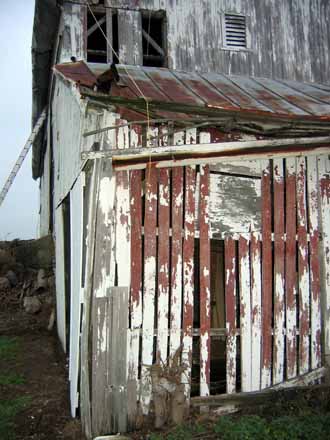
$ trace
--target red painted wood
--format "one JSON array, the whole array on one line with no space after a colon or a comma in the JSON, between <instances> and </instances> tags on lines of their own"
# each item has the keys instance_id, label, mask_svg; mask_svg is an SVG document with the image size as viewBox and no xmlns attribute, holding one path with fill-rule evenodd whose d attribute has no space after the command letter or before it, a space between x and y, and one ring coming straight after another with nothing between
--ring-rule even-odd
<instances>
[{"instance_id":1,"label":"red painted wood","mask_svg":"<svg viewBox=\"0 0 330 440\"><path fill-rule=\"evenodd\" d=\"M136 326L141 326L142 322L142 208L141 185L141 170L134 170L130 172L130 194L131 202L130 206L131 218L131 294L130 302L131 314L131 328L136 328Z\"/></svg>"},{"instance_id":2,"label":"red painted wood","mask_svg":"<svg viewBox=\"0 0 330 440\"><path fill-rule=\"evenodd\" d=\"M303 374L307 372L309 368L309 335L310 319L309 308L310 304L309 299L309 275L308 252L307 227L306 191L306 174L305 176L306 167L305 158L297 159L297 224L298 246L298 267L299 289L299 374Z\"/></svg>"},{"instance_id":3,"label":"red painted wood","mask_svg":"<svg viewBox=\"0 0 330 440\"><path fill-rule=\"evenodd\" d=\"M169 291L170 249L169 235L170 219L170 170L165 168L159 170L159 188L158 211L159 224L158 229L158 321L157 326L158 330L157 341L157 354L158 358L165 362L167 358L168 334Z\"/></svg>"},{"instance_id":4,"label":"red painted wood","mask_svg":"<svg viewBox=\"0 0 330 440\"><path fill-rule=\"evenodd\" d=\"M170 354L174 354L181 344L181 325L182 303L182 241L183 219L183 167L176 167L172 169L172 255L171 264L172 268L171 273L171 303L170 326L171 330L170 335Z\"/></svg>"},{"instance_id":5,"label":"red painted wood","mask_svg":"<svg viewBox=\"0 0 330 440\"><path fill-rule=\"evenodd\" d=\"M272 249L271 226L271 216L272 212L271 207L271 187L270 164L266 162L262 174L261 188L262 196L262 358L261 387L265 388L271 385L271 371L272 349Z\"/></svg>"},{"instance_id":6,"label":"red painted wood","mask_svg":"<svg viewBox=\"0 0 330 440\"><path fill-rule=\"evenodd\" d=\"M287 368L286 375L289 380L297 375L297 358L296 321L296 189L295 166L295 159L287 159L286 162L286 246L285 269L285 277L286 281L285 285L286 307L286 356Z\"/></svg>"},{"instance_id":7,"label":"red painted wood","mask_svg":"<svg viewBox=\"0 0 330 440\"><path fill-rule=\"evenodd\" d=\"M201 345L200 362L200 394L203 396L209 395L210 389L210 325L211 321L210 304L210 242L209 231L210 227L209 222L209 167L207 166L200 166L200 208L199 212L200 218L199 226L200 230L200 329Z\"/></svg>"},{"instance_id":8,"label":"red painted wood","mask_svg":"<svg viewBox=\"0 0 330 440\"><path fill-rule=\"evenodd\" d=\"M184 288L183 303L183 348L182 361L187 365L187 369L185 373L186 391L187 398L189 396L191 371L192 363L192 340L193 324L194 292L194 251L195 229L195 190L196 178L195 167L186 166L185 171L185 201L184 224L183 259L183 284Z\"/></svg>"},{"instance_id":9,"label":"red painted wood","mask_svg":"<svg viewBox=\"0 0 330 440\"><path fill-rule=\"evenodd\" d=\"M145 209L144 232L144 275L143 298L143 313L142 336L142 359L141 382L141 405L143 414L148 415L152 391L150 379L150 372L147 366L153 364L154 342L155 299L156 285L156 258L157 246L156 237L157 215L157 170L153 167L147 167L145 175Z\"/></svg>"},{"instance_id":10,"label":"red painted wood","mask_svg":"<svg viewBox=\"0 0 330 440\"><path fill-rule=\"evenodd\" d=\"M261 244L258 232L252 232L251 237L250 251L251 257L251 314L252 328L251 332L252 336L251 344L252 348L252 358L251 362L252 376L252 391L260 390L261 382L261 361L260 363L261 355Z\"/></svg>"},{"instance_id":11,"label":"red painted wood","mask_svg":"<svg viewBox=\"0 0 330 440\"><path fill-rule=\"evenodd\" d=\"M318 179L317 166L317 158L312 156L307 158L308 180L307 184L308 190L308 213L310 241L309 245L310 255L310 272L311 294L311 369L319 368L321 365L321 289L320 281L319 240L319 224L320 220L319 209Z\"/></svg>"},{"instance_id":12,"label":"red painted wood","mask_svg":"<svg viewBox=\"0 0 330 440\"><path fill-rule=\"evenodd\" d=\"M311 291L312 299L315 303L316 313L317 316L321 317L321 309L320 296L321 292L320 277L319 248L319 234L318 230L313 230L315 231L311 231L310 238L310 259L311 281ZM319 368L321 365L321 329L318 329L315 335L315 346L311 348L315 354L315 359L312 363L312 368Z\"/></svg>"},{"instance_id":13,"label":"red painted wood","mask_svg":"<svg viewBox=\"0 0 330 440\"><path fill-rule=\"evenodd\" d=\"M232 393L236 392L236 323L236 278L237 274L236 261L236 248L235 241L231 238L226 238L225 243L225 296L226 318L226 387L227 393Z\"/></svg>"},{"instance_id":14,"label":"red painted wood","mask_svg":"<svg viewBox=\"0 0 330 440\"><path fill-rule=\"evenodd\" d=\"M274 339L273 362L273 384L282 382L284 379L284 330L285 308L284 288L285 272L285 249L284 234L285 230L284 219L284 192L283 169L283 161L281 159L274 161L273 187L274 197Z\"/></svg>"}]
</instances>

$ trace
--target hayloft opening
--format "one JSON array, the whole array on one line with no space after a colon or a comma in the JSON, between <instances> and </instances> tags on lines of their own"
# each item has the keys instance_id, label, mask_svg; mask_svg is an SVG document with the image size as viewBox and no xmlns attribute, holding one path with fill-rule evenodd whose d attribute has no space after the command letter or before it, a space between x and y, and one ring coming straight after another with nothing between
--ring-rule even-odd
<instances>
[{"instance_id":1,"label":"hayloft opening","mask_svg":"<svg viewBox=\"0 0 330 440\"><path fill-rule=\"evenodd\" d=\"M97 63L107 63L107 43L102 31L107 35L106 14L94 12L95 19L92 14L89 10L87 16L87 61ZM97 22L98 23L94 22L96 17Z\"/></svg>"},{"instance_id":2,"label":"hayloft opening","mask_svg":"<svg viewBox=\"0 0 330 440\"><path fill-rule=\"evenodd\" d=\"M143 56L143 65L147 66L162 67L166 67L167 63L166 54L166 26L165 13L161 11L154 12L150 11L142 12L142 34Z\"/></svg>"}]
</instances>

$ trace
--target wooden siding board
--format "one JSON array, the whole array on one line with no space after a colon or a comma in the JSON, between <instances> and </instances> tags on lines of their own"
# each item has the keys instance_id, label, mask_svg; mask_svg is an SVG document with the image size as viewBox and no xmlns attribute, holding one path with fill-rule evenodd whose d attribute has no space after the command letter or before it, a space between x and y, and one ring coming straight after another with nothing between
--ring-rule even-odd
<instances>
[{"instance_id":1,"label":"wooden siding board","mask_svg":"<svg viewBox=\"0 0 330 440\"><path fill-rule=\"evenodd\" d=\"M91 373L92 377L91 397L92 430L94 435L99 435L111 429L110 421L111 407L111 403L107 396L108 380L108 362L107 362L109 346L109 329L111 325L111 316L109 313L109 301L111 285L110 264L112 243L111 236L112 222L115 194L115 181L112 175L112 164L111 160L103 160L99 161L99 168L97 197L95 233L95 253L92 265L93 290L92 297L92 369Z\"/></svg>"},{"instance_id":2,"label":"wooden siding board","mask_svg":"<svg viewBox=\"0 0 330 440\"><path fill-rule=\"evenodd\" d=\"M169 289L170 257L170 241L169 237L170 221L170 170L165 168L159 171L159 188L158 211L159 224L158 229L158 314L157 327L158 331L157 336L157 358L165 363L168 356L168 343L169 321Z\"/></svg>"},{"instance_id":3,"label":"wooden siding board","mask_svg":"<svg viewBox=\"0 0 330 440\"><path fill-rule=\"evenodd\" d=\"M127 337L128 319L129 287L111 287L110 302L109 306L110 310L111 322L109 326L110 334L110 349L108 354L110 367L109 368L109 395L111 402L111 428L104 432L127 432L127 408L128 404L127 387L127 374L126 370L127 362L127 346L128 342Z\"/></svg>"},{"instance_id":4,"label":"wooden siding board","mask_svg":"<svg viewBox=\"0 0 330 440\"><path fill-rule=\"evenodd\" d=\"M294 158L287 158L286 161L286 240L285 273L285 277L286 281L285 286L286 308L286 375L287 379L291 379L297 375L297 344L296 335L297 331L296 302L297 289L296 285L297 281L296 272L296 202L296 166Z\"/></svg>"},{"instance_id":5,"label":"wooden siding board","mask_svg":"<svg viewBox=\"0 0 330 440\"><path fill-rule=\"evenodd\" d=\"M252 335L251 348L252 353L251 364L252 375L251 384L252 391L260 390L261 380L261 324L261 312L262 308L261 299L262 295L261 290L261 244L258 232L252 232L251 237L250 253L251 257L251 315L252 327L251 331Z\"/></svg>"},{"instance_id":6,"label":"wooden siding board","mask_svg":"<svg viewBox=\"0 0 330 440\"><path fill-rule=\"evenodd\" d=\"M82 222L83 216L82 189L83 177L80 175L70 193L70 226L71 230L70 234L71 240L71 261L70 265L71 269L71 286L70 325L70 351L69 366L70 388L71 413L74 418L79 404L78 400L78 382L80 359L80 328L82 292L81 282L82 256Z\"/></svg>"},{"instance_id":7,"label":"wooden siding board","mask_svg":"<svg viewBox=\"0 0 330 440\"><path fill-rule=\"evenodd\" d=\"M252 354L251 347L251 301L250 278L249 240L241 236L239 239L239 277L240 309L240 336L241 358L241 388L243 392L248 392L252 390L251 376L252 374L251 365Z\"/></svg>"},{"instance_id":8,"label":"wooden siding board","mask_svg":"<svg viewBox=\"0 0 330 440\"><path fill-rule=\"evenodd\" d=\"M182 295L183 291L182 286L182 239L183 217L183 167L179 167L172 169L172 246L171 269L171 300L170 323L170 355L174 355L180 346L181 342L181 325L182 303Z\"/></svg>"},{"instance_id":9,"label":"wooden siding board","mask_svg":"<svg viewBox=\"0 0 330 440\"><path fill-rule=\"evenodd\" d=\"M119 9L118 12L118 31L119 53L119 58L121 63L126 64L141 65L143 64L142 49L142 28L141 15L138 11Z\"/></svg>"},{"instance_id":10,"label":"wooden siding board","mask_svg":"<svg viewBox=\"0 0 330 440\"><path fill-rule=\"evenodd\" d=\"M60 341L64 352L66 352L66 315L65 286L65 279L64 256L64 241L63 218L63 207L61 204L55 211L55 248L56 264L55 268L56 280L56 302L57 330Z\"/></svg>"},{"instance_id":11,"label":"wooden siding board","mask_svg":"<svg viewBox=\"0 0 330 440\"><path fill-rule=\"evenodd\" d=\"M274 338L273 361L273 384L281 383L284 379L284 342L285 306L284 288L285 280L285 249L284 234L285 230L284 221L284 190L283 163L283 159L276 159L273 163L273 181L274 203Z\"/></svg>"},{"instance_id":12,"label":"wooden siding board","mask_svg":"<svg viewBox=\"0 0 330 440\"><path fill-rule=\"evenodd\" d=\"M324 354L326 363L329 364L330 346L330 321L329 317L330 303L330 226L330 186L329 169L327 168L328 160L328 156L320 156L318 159L318 166L319 182L321 210L320 211L322 230L322 291L323 289L322 302L323 331L324 333Z\"/></svg>"},{"instance_id":13,"label":"wooden siding board","mask_svg":"<svg viewBox=\"0 0 330 440\"><path fill-rule=\"evenodd\" d=\"M183 259L183 317L182 364L186 367L182 377L182 382L185 383L185 396L189 401L190 395L191 369L192 368L193 332L194 298L194 252L195 230L195 196L196 174L195 167L185 167L185 198L184 221Z\"/></svg>"},{"instance_id":14,"label":"wooden siding board","mask_svg":"<svg viewBox=\"0 0 330 440\"><path fill-rule=\"evenodd\" d=\"M209 169L207 165L200 166L200 201L199 205L200 211L200 219L199 223L200 237L200 396L208 396L210 392L210 321L211 317L210 308L211 307L210 300L210 240L209 211Z\"/></svg>"},{"instance_id":15,"label":"wooden siding board","mask_svg":"<svg viewBox=\"0 0 330 440\"><path fill-rule=\"evenodd\" d=\"M140 170L135 170L130 172L130 206L131 228L131 275L130 306L131 332L130 346L128 376L128 400L130 403L128 413L128 421L131 428L135 426L137 411L136 402L137 404L138 384L139 358L140 342L140 331L142 324L142 273L143 269L142 256L142 175Z\"/></svg>"},{"instance_id":16,"label":"wooden siding board","mask_svg":"<svg viewBox=\"0 0 330 440\"><path fill-rule=\"evenodd\" d=\"M157 170L151 167L146 170L145 187L145 210L144 233L144 276L143 299L143 315L142 338L142 360L141 383L141 405L143 414L147 415L149 411L149 406L151 398L151 380L148 368L153 362L153 348L155 309L156 276L156 232L157 210Z\"/></svg>"},{"instance_id":17,"label":"wooden siding board","mask_svg":"<svg viewBox=\"0 0 330 440\"><path fill-rule=\"evenodd\" d=\"M92 421L92 427L93 435L96 436L108 431L111 428L109 424L109 417L111 413L110 403L107 395L108 383L107 353L109 348L109 309L108 305L109 297L96 297L93 299L92 316L92 367L91 376L92 388L91 399Z\"/></svg>"},{"instance_id":18,"label":"wooden siding board","mask_svg":"<svg viewBox=\"0 0 330 440\"><path fill-rule=\"evenodd\" d=\"M261 189L262 187L262 306L262 360L261 383L261 389L271 386L271 371L272 349L272 249L271 232L272 228L271 223L271 217L272 213L271 204L271 184L270 165L269 161L265 161L262 176Z\"/></svg>"},{"instance_id":19,"label":"wooden siding board","mask_svg":"<svg viewBox=\"0 0 330 440\"><path fill-rule=\"evenodd\" d=\"M317 158L312 156L307 159L307 186L308 208L308 218L310 242L309 243L310 267L311 301L311 368L314 369L321 367L321 304L320 300L321 290L319 252L319 203Z\"/></svg>"},{"instance_id":20,"label":"wooden siding board","mask_svg":"<svg viewBox=\"0 0 330 440\"><path fill-rule=\"evenodd\" d=\"M237 274L236 251L236 246L235 241L231 238L227 237L225 240L225 296L226 318L226 390L228 394L235 393L236 391L236 372L237 368L236 363L237 342L236 337L236 282Z\"/></svg>"},{"instance_id":21,"label":"wooden siding board","mask_svg":"<svg viewBox=\"0 0 330 440\"><path fill-rule=\"evenodd\" d=\"M299 306L299 374L303 374L307 372L309 368L309 328L310 324L309 295L309 265L308 261L309 257L308 253L307 230L307 217L306 194L306 159L303 157L297 159L297 176L296 178L297 182L296 186L297 192L297 224L298 246L298 272Z\"/></svg>"}]
</instances>

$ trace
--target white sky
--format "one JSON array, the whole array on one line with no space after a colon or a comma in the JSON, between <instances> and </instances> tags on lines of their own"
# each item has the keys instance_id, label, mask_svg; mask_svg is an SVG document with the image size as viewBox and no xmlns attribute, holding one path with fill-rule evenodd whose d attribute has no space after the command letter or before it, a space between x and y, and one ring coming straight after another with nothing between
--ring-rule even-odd
<instances>
[{"instance_id":1,"label":"white sky","mask_svg":"<svg viewBox=\"0 0 330 440\"><path fill-rule=\"evenodd\" d=\"M1 150L0 173L0 187L2 187L12 168L31 131L31 45L34 8L34 0L18 0L12 1L0 0L0 15L1 19L0 34L0 49L1 57L0 80L0 146ZM7 197L0 208L0 240L10 240L16 238L32 238L38 235L38 215L39 205L38 182L32 181L31 162L31 154L30 152L7 195Z\"/></svg>"}]
</instances>

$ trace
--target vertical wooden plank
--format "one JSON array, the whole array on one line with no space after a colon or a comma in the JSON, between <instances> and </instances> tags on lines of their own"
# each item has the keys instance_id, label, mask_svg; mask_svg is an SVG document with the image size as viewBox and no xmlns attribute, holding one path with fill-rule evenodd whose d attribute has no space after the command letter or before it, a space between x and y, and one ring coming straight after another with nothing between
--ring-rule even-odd
<instances>
[{"instance_id":1,"label":"vertical wooden plank","mask_svg":"<svg viewBox=\"0 0 330 440\"><path fill-rule=\"evenodd\" d=\"M148 167L146 171L145 198L144 244L144 276L143 299L143 315L142 338L142 360L141 383L141 405L143 414L147 415L149 411L149 406L151 398L151 390L152 392L150 373L147 367L152 365L153 361L153 339L155 311L156 271L156 231L157 209L157 173L156 169L152 167Z\"/></svg>"},{"instance_id":2,"label":"vertical wooden plank","mask_svg":"<svg viewBox=\"0 0 330 440\"><path fill-rule=\"evenodd\" d=\"M252 351L251 364L252 373L251 384L252 391L260 390L261 378L261 300L261 254L260 250L261 246L259 235L256 231L251 234L251 247L250 251L251 257L251 311L252 315L251 319L252 323L252 328L251 332L252 336L251 353Z\"/></svg>"},{"instance_id":3,"label":"vertical wooden plank","mask_svg":"<svg viewBox=\"0 0 330 440\"><path fill-rule=\"evenodd\" d=\"M87 208L88 206L87 228L86 251L85 277L84 284L84 295L82 321L81 342L81 375L80 379L81 401L81 418L84 432L87 438L92 437L91 401L90 360L91 355L90 344L90 333L91 321L90 317L92 308L92 293L94 266L95 243L96 214L98 193L99 187L100 160L96 160L93 165L91 174L86 187L88 197Z\"/></svg>"},{"instance_id":4,"label":"vertical wooden plank","mask_svg":"<svg viewBox=\"0 0 330 440\"><path fill-rule=\"evenodd\" d=\"M65 279L64 256L64 241L63 218L63 206L59 205L55 211L55 245L56 265L55 269L56 277L56 302L57 330L60 341L64 352L66 351L66 315L65 286Z\"/></svg>"},{"instance_id":5,"label":"vertical wooden plank","mask_svg":"<svg viewBox=\"0 0 330 440\"><path fill-rule=\"evenodd\" d=\"M184 222L183 260L183 287L184 291L183 300L183 336L182 363L186 368L182 377L182 382L185 383L185 393L187 401L189 401L190 395L190 386L192 362L193 334L194 297L194 251L195 229L195 192L196 178L195 167L188 165L185 169L185 199Z\"/></svg>"},{"instance_id":6,"label":"vertical wooden plank","mask_svg":"<svg viewBox=\"0 0 330 440\"><path fill-rule=\"evenodd\" d=\"M81 280L82 258L82 233L83 205L82 201L83 181L83 176L80 174L75 184L70 193L70 225L71 231L70 233L71 243L70 247L71 251L71 282L70 329L70 348L69 367L70 389L71 415L75 417L78 404L78 382L80 358L79 353L80 353L81 303L82 295Z\"/></svg>"},{"instance_id":7,"label":"vertical wooden plank","mask_svg":"<svg viewBox=\"0 0 330 440\"><path fill-rule=\"evenodd\" d=\"M210 307L211 307L210 300L210 236L209 213L209 169L208 165L201 165L200 168L200 219L199 223L200 235L200 396L208 396L210 393L210 322L211 318Z\"/></svg>"},{"instance_id":8,"label":"vertical wooden plank","mask_svg":"<svg viewBox=\"0 0 330 440\"><path fill-rule=\"evenodd\" d=\"M236 353L237 349L236 334L236 256L235 241L231 238L225 238L225 295L226 317L226 389L228 394L235 393L236 391Z\"/></svg>"},{"instance_id":9,"label":"vertical wooden plank","mask_svg":"<svg viewBox=\"0 0 330 440\"><path fill-rule=\"evenodd\" d=\"M263 165L261 186L262 196L262 360L261 383L261 389L271 386L271 369L272 347L272 253L271 224L271 186L270 165L269 161L265 161Z\"/></svg>"},{"instance_id":10,"label":"vertical wooden plank","mask_svg":"<svg viewBox=\"0 0 330 440\"><path fill-rule=\"evenodd\" d=\"M126 339L128 324L128 295L129 289L126 287L111 287L110 306L111 325L109 358L110 392L112 404L111 407L111 429L103 432L127 432L127 376L126 372L127 358L127 339Z\"/></svg>"},{"instance_id":11,"label":"vertical wooden plank","mask_svg":"<svg viewBox=\"0 0 330 440\"><path fill-rule=\"evenodd\" d=\"M86 19L87 14L86 11L86 5L65 3L63 6L63 15L62 13L63 21L62 46L60 62L69 62L72 56L76 57L79 60L86 59L86 30L87 26Z\"/></svg>"},{"instance_id":12,"label":"vertical wooden plank","mask_svg":"<svg viewBox=\"0 0 330 440\"><path fill-rule=\"evenodd\" d=\"M131 279L130 300L131 330L130 349L129 355L128 384L128 420L130 428L134 430L137 412L138 379L139 363L140 331L142 324L142 196L141 192L142 188L142 174L140 170L134 170L130 172L130 206L131 228Z\"/></svg>"},{"instance_id":13,"label":"vertical wooden plank","mask_svg":"<svg viewBox=\"0 0 330 440\"><path fill-rule=\"evenodd\" d=\"M328 366L330 363L330 285L330 185L329 168L327 168L328 162L328 156L320 156L318 159L318 170L319 178L320 196L321 210L320 208L322 231L322 298L322 314L323 322L324 344L324 351L325 361Z\"/></svg>"},{"instance_id":14,"label":"vertical wooden plank","mask_svg":"<svg viewBox=\"0 0 330 440\"><path fill-rule=\"evenodd\" d=\"M315 156L311 156L307 158L307 183L308 205L308 217L310 241L309 245L310 255L310 272L311 294L311 368L314 369L321 367L321 307L320 296L321 292L320 277L319 248L319 210L318 189L317 160Z\"/></svg>"},{"instance_id":15,"label":"vertical wooden plank","mask_svg":"<svg viewBox=\"0 0 330 440\"><path fill-rule=\"evenodd\" d=\"M297 350L296 329L297 325L296 308L296 293L297 295L296 284L297 281L296 276L296 166L294 158L286 158L286 240L285 277L286 281L285 285L286 307L286 363L287 367L286 376L289 380L297 375Z\"/></svg>"},{"instance_id":16,"label":"vertical wooden plank","mask_svg":"<svg viewBox=\"0 0 330 440\"><path fill-rule=\"evenodd\" d=\"M273 384L281 383L284 379L284 334L285 312L284 283L285 277L285 268L284 261L285 255L284 230L284 192L283 169L283 159L276 159L273 163L273 181L274 203L274 340L273 363Z\"/></svg>"},{"instance_id":17,"label":"vertical wooden plank","mask_svg":"<svg viewBox=\"0 0 330 440\"><path fill-rule=\"evenodd\" d=\"M132 10L118 9L118 32L119 54L120 62L124 64L141 65L143 64L142 39L142 21L140 11Z\"/></svg>"},{"instance_id":18,"label":"vertical wooden plank","mask_svg":"<svg viewBox=\"0 0 330 440\"><path fill-rule=\"evenodd\" d=\"M112 175L112 164L111 160L105 159L101 159L99 163L99 173L97 197L95 235L95 251L92 274L93 279L92 306L92 320L91 324L92 330L92 385L91 390L92 427L93 435L99 435L110 430L110 425L111 403L107 395L108 381L108 366L107 361L109 346L109 319L108 300L110 296L110 290L111 286L110 279L111 237L112 219L114 206L115 190L115 181Z\"/></svg>"},{"instance_id":19,"label":"vertical wooden plank","mask_svg":"<svg viewBox=\"0 0 330 440\"><path fill-rule=\"evenodd\" d=\"M107 8L106 11L106 32L107 38L113 48L113 30L112 21L113 11L111 8ZM107 44L107 63L111 65L114 59L114 55L112 50L109 44Z\"/></svg>"},{"instance_id":20,"label":"vertical wooden plank","mask_svg":"<svg viewBox=\"0 0 330 440\"><path fill-rule=\"evenodd\" d=\"M158 233L158 314L158 320L157 327L158 331L157 336L157 359L166 362L168 354L168 341L169 319L169 282L170 260L170 246L169 237L170 215L170 170L168 169L164 168L159 170L159 185L158 216L159 220Z\"/></svg>"},{"instance_id":21,"label":"vertical wooden plank","mask_svg":"<svg viewBox=\"0 0 330 440\"><path fill-rule=\"evenodd\" d=\"M182 239L183 217L183 167L174 167L172 170L172 237L171 278L171 302L170 325L170 355L174 354L180 346L181 342L181 325L182 303Z\"/></svg>"},{"instance_id":22,"label":"vertical wooden plank","mask_svg":"<svg viewBox=\"0 0 330 440\"><path fill-rule=\"evenodd\" d=\"M118 286L121 286L130 287L130 208L129 185L129 176L128 171L117 171L116 174L116 257L118 281Z\"/></svg>"},{"instance_id":23,"label":"vertical wooden plank","mask_svg":"<svg viewBox=\"0 0 330 440\"><path fill-rule=\"evenodd\" d=\"M241 358L241 391L246 392L251 391L251 376L252 372L251 367L251 360L252 356L251 349L251 301L250 278L249 240L240 235L239 242L239 282L240 304L240 336Z\"/></svg>"},{"instance_id":24,"label":"vertical wooden plank","mask_svg":"<svg viewBox=\"0 0 330 440\"><path fill-rule=\"evenodd\" d=\"M299 374L305 374L309 369L309 324L310 320L309 305L309 277L308 254L307 227L306 191L306 166L305 157L297 158L297 188L297 224L298 246L298 272L299 294Z\"/></svg>"},{"instance_id":25,"label":"vertical wooden plank","mask_svg":"<svg viewBox=\"0 0 330 440\"><path fill-rule=\"evenodd\" d=\"M91 361L92 375L92 426L93 436L97 436L111 429L111 422L110 418L112 409L109 404L110 402L107 394L108 390L108 365L107 361L109 346L109 309L108 305L109 297L96 297L93 299L92 322L92 363Z\"/></svg>"}]
</instances>

